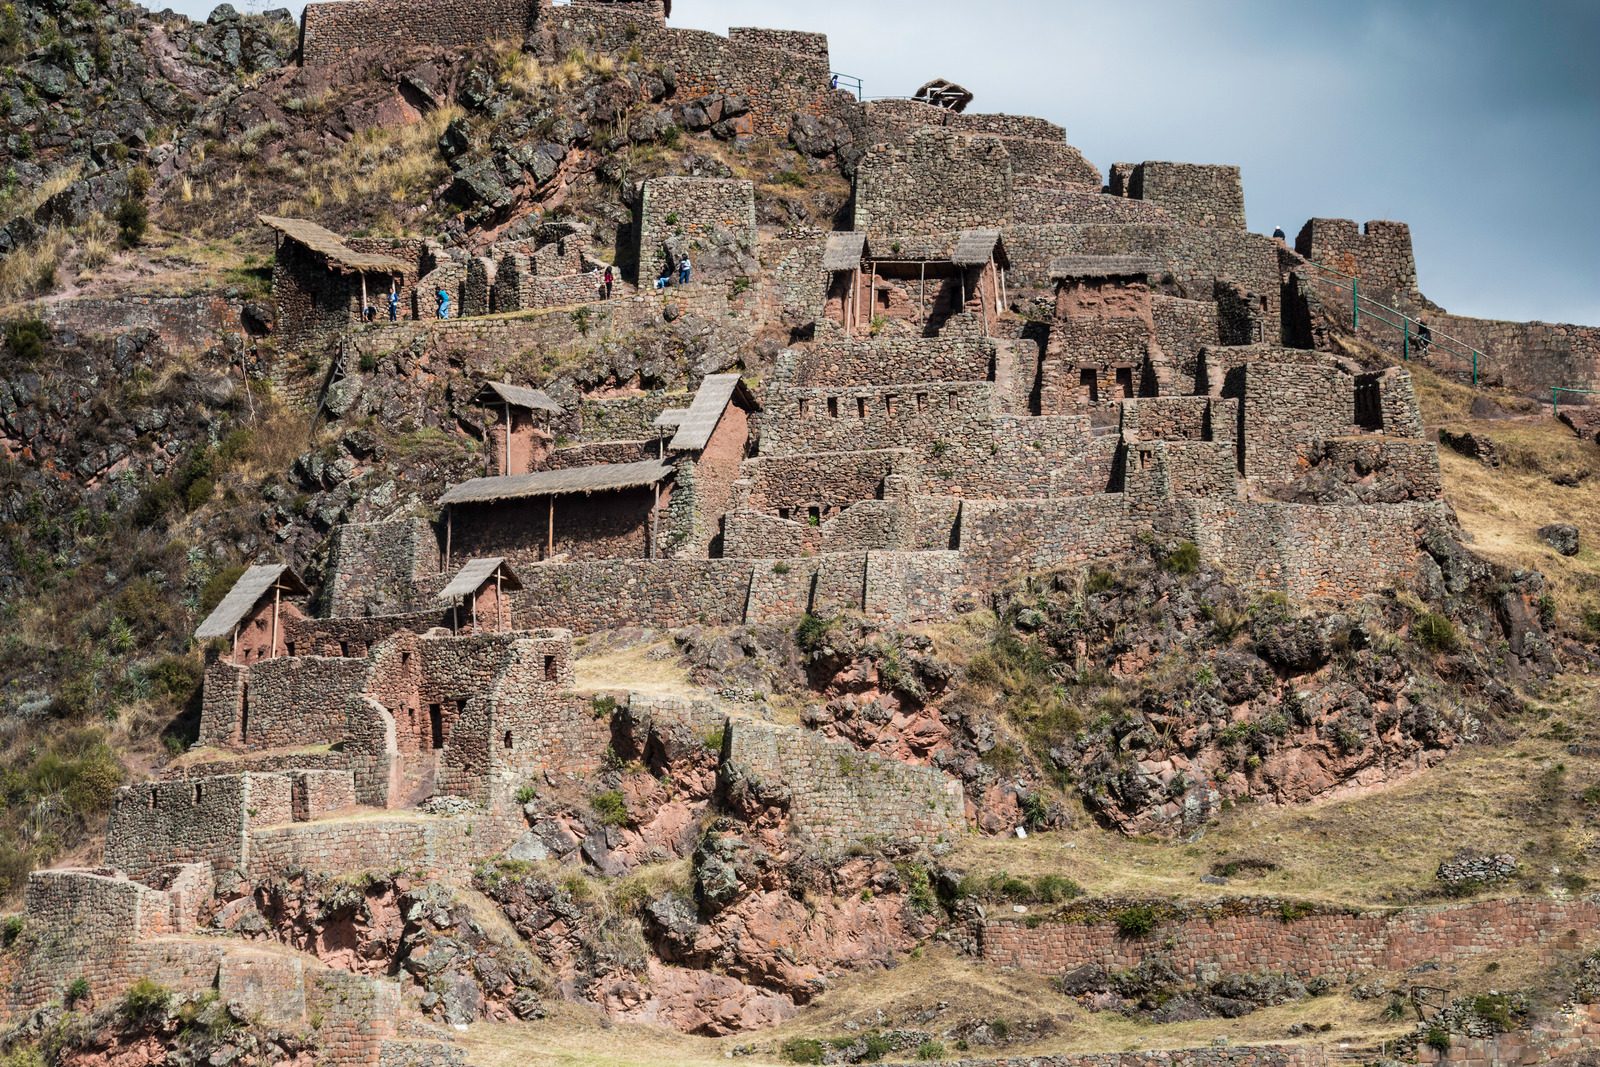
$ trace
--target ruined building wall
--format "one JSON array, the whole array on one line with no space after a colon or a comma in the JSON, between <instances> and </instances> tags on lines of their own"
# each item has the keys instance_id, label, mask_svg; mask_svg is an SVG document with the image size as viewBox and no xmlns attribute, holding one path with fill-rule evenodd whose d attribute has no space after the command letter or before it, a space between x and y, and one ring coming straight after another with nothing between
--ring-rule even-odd
<instances>
[{"instance_id":1,"label":"ruined building wall","mask_svg":"<svg viewBox=\"0 0 1600 1067\"><path fill-rule=\"evenodd\" d=\"M553 498L554 554L576 560L637 559L646 557L651 547L652 517L656 504L654 489L644 488ZM515 569L532 565L546 559L552 521L552 497L455 506L453 510L452 559L454 565L473 557L505 556ZM663 507L669 494L663 493Z\"/></svg>"},{"instance_id":2,"label":"ruined building wall","mask_svg":"<svg viewBox=\"0 0 1600 1067\"><path fill-rule=\"evenodd\" d=\"M548 0L487 0L473 7L470 16L457 5L440 0L338 0L334 2L306 4L301 23L301 61L306 66L324 65L352 53L369 49L400 50L412 47L474 48L489 40L521 41L531 29L538 7L547 6Z\"/></svg>"},{"instance_id":3,"label":"ruined building wall","mask_svg":"<svg viewBox=\"0 0 1600 1067\"><path fill-rule=\"evenodd\" d=\"M276 338L283 349L299 352L319 352L335 342L341 332L351 324L351 279L330 269L323 258L311 252L298 242L281 237L274 263L272 286L276 312Z\"/></svg>"},{"instance_id":4,"label":"ruined building wall","mask_svg":"<svg viewBox=\"0 0 1600 1067\"><path fill-rule=\"evenodd\" d=\"M370 670L367 660L306 657L302 656L265 661L252 666L245 682L245 706L240 715L240 743L251 750L334 744L344 740L346 733L345 700L364 690Z\"/></svg>"},{"instance_id":5,"label":"ruined building wall","mask_svg":"<svg viewBox=\"0 0 1600 1067\"><path fill-rule=\"evenodd\" d=\"M107 831L106 863L139 879L151 877L164 866L176 863L209 863L220 883L248 866L247 830L252 827L287 823L293 820L290 780L282 775L249 774L170 782L149 783L121 788L114 802Z\"/></svg>"},{"instance_id":6,"label":"ruined building wall","mask_svg":"<svg viewBox=\"0 0 1600 1067\"><path fill-rule=\"evenodd\" d=\"M744 462L741 476L749 482L748 507L774 514L786 509L804 516L807 507L835 509L857 501L879 499L883 494L885 479L912 466L910 450L896 449L852 452L834 452L786 457L760 457Z\"/></svg>"},{"instance_id":7,"label":"ruined building wall","mask_svg":"<svg viewBox=\"0 0 1600 1067\"><path fill-rule=\"evenodd\" d=\"M734 48L752 48L791 53L828 63L830 59L829 41L826 34L811 32L750 27L731 27L726 38Z\"/></svg>"},{"instance_id":8,"label":"ruined building wall","mask_svg":"<svg viewBox=\"0 0 1600 1067\"><path fill-rule=\"evenodd\" d=\"M931 234L1001 224L1008 219L1013 193L1013 175L1010 157L1001 138L987 135L968 136L941 129L916 131L903 145L876 145L861 161L856 178L855 229L877 236L900 234Z\"/></svg>"},{"instance_id":9,"label":"ruined building wall","mask_svg":"<svg viewBox=\"0 0 1600 1067\"><path fill-rule=\"evenodd\" d=\"M639 276L642 284L652 284L668 264L666 248L668 240L678 236L691 242L691 259L703 277L704 267L696 250L716 234L719 242L728 237L753 260L757 246L754 182L692 177L654 178L645 183L641 210Z\"/></svg>"},{"instance_id":10,"label":"ruined building wall","mask_svg":"<svg viewBox=\"0 0 1600 1067\"><path fill-rule=\"evenodd\" d=\"M1242 182L1239 167L1229 165L1209 165L1167 162L1144 162L1130 169L1114 168L1110 185L1112 194L1158 204L1179 222L1188 226L1212 229L1244 230L1247 226Z\"/></svg>"},{"instance_id":11,"label":"ruined building wall","mask_svg":"<svg viewBox=\"0 0 1600 1067\"><path fill-rule=\"evenodd\" d=\"M804 350L792 350L783 357L789 362L778 371L784 383L807 387L896 385L909 382L980 382L991 380L997 345L991 339L884 337L867 340L837 340L818 343Z\"/></svg>"},{"instance_id":12,"label":"ruined building wall","mask_svg":"<svg viewBox=\"0 0 1600 1067\"><path fill-rule=\"evenodd\" d=\"M1353 220L1313 218L1307 222L1295 239L1295 251L1313 262L1360 278L1362 285L1374 299L1391 303L1395 297L1415 295L1417 291L1417 273L1410 230L1408 224L1391 221L1370 221L1359 227Z\"/></svg>"},{"instance_id":13,"label":"ruined building wall","mask_svg":"<svg viewBox=\"0 0 1600 1067\"><path fill-rule=\"evenodd\" d=\"M954 840L965 832L964 803L959 783L934 768L915 766L860 751L852 744L830 740L803 729L737 720L727 724L726 760L742 772L774 786L787 786L791 797L788 813L790 833L841 850L868 837L930 845L941 840Z\"/></svg>"},{"instance_id":14,"label":"ruined building wall","mask_svg":"<svg viewBox=\"0 0 1600 1067\"><path fill-rule=\"evenodd\" d=\"M1288 479L1295 472L1297 451L1318 440L1355 434L1355 379L1332 365L1251 362L1243 368L1243 421L1242 444L1245 475L1267 484Z\"/></svg>"},{"instance_id":15,"label":"ruined building wall","mask_svg":"<svg viewBox=\"0 0 1600 1067\"><path fill-rule=\"evenodd\" d=\"M328 615L335 617L397 615L423 606L421 601L440 581L438 540L431 526L421 518L379 524L345 525L336 530L330 547L329 564Z\"/></svg>"}]
</instances>

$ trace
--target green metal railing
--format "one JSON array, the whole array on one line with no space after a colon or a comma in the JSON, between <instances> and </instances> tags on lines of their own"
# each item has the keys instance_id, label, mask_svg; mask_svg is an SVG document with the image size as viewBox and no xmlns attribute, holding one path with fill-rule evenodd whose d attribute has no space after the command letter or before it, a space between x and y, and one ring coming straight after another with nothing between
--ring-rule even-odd
<instances>
[{"instance_id":1,"label":"green metal railing","mask_svg":"<svg viewBox=\"0 0 1600 1067\"><path fill-rule=\"evenodd\" d=\"M1364 317L1391 327L1400 334L1402 359L1409 362L1414 351L1421 360L1430 349L1440 349L1461 359L1470 361L1472 385L1478 386L1483 353L1460 340L1435 330L1419 320L1412 318L1400 310L1361 295L1358 277L1307 259L1310 265L1332 277L1322 277L1317 280L1349 293L1352 330L1358 332Z\"/></svg>"},{"instance_id":2,"label":"green metal railing","mask_svg":"<svg viewBox=\"0 0 1600 1067\"><path fill-rule=\"evenodd\" d=\"M1560 408L1560 395L1565 394L1600 396L1600 390L1565 387L1552 387L1552 417L1559 416Z\"/></svg>"},{"instance_id":3,"label":"green metal railing","mask_svg":"<svg viewBox=\"0 0 1600 1067\"><path fill-rule=\"evenodd\" d=\"M864 100L864 86L861 78L837 72L832 72L832 82L834 88L855 92L854 93L858 102Z\"/></svg>"}]
</instances>

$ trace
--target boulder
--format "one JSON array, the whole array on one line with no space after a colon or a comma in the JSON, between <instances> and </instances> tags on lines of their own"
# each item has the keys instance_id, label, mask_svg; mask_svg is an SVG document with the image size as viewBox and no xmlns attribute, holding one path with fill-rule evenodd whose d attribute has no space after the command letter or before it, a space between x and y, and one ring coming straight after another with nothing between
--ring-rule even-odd
<instances>
[{"instance_id":1,"label":"boulder","mask_svg":"<svg viewBox=\"0 0 1600 1067\"><path fill-rule=\"evenodd\" d=\"M1440 445L1460 454L1477 460L1491 467L1500 468L1502 461L1501 452L1494 442L1484 436L1468 431L1455 431L1443 427L1437 432Z\"/></svg>"},{"instance_id":2,"label":"boulder","mask_svg":"<svg viewBox=\"0 0 1600 1067\"><path fill-rule=\"evenodd\" d=\"M1561 523L1543 526L1538 531L1539 538L1562 555L1570 557L1577 555L1580 549L1580 534L1577 526Z\"/></svg>"}]
</instances>

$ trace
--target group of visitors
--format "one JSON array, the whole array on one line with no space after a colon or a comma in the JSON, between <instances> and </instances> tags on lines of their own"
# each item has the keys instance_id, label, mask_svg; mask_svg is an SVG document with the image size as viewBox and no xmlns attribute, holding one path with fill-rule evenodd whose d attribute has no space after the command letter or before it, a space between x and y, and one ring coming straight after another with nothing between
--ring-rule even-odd
<instances>
[{"instance_id":1,"label":"group of visitors","mask_svg":"<svg viewBox=\"0 0 1600 1067\"><path fill-rule=\"evenodd\" d=\"M679 260L677 274L677 285L686 286L690 283L692 275L692 265L689 257L686 255ZM660 290L667 288L672 284L672 268L670 262L663 265L662 272L655 282L655 289Z\"/></svg>"},{"instance_id":2,"label":"group of visitors","mask_svg":"<svg viewBox=\"0 0 1600 1067\"><path fill-rule=\"evenodd\" d=\"M448 289L441 285L435 289L436 319L445 320L451 319L451 298ZM399 322L401 299L399 287L392 285L387 297L388 318L390 322ZM603 271L601 293L603 299L610 300L614 290L615 276L613 266L607 265ZM368 300L362 312L364 320L370 324L378 320L379 311L372 301ZM679 274L679 284L688 284L691 274L691 264L686 256L680 263ZM667 283L667 273L657 284L657 288L664 288Z\"/></svg>"}]
</instances>

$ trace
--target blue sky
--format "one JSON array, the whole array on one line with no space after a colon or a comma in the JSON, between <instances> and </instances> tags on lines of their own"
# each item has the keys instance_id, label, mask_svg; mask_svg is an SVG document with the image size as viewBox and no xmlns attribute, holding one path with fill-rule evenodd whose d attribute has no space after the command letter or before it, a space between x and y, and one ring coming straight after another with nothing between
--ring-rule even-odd
<instances>
[{"instance_id":1,"label":"blue sky","mask_svg":"<svg viewBox=\"0 0 1600 1067\"><path fill-rule=\"evenodd\" d=\"M818 30L830 34L835 69L862 77L868 95L906 95L933 76L955 79L976 93L974 109L1040 115L1057 122L1103 172L1113 161L1170 160L1242 165L1251 227L1268 233L1279 224L1292 236L1309 216L1400 219L1412 225L1423 292L1452 311L1489 317L1600 323L1600 200L1587 188L1600 163L1600 0L1344 0L1320 5L1267 0L1142 0L1137 4L1049 0L677 0L673 24L722 31L732 24ZM169 0L177 10L201 16L212 6L205 0Z\"/></svg>"}]
</instances>

